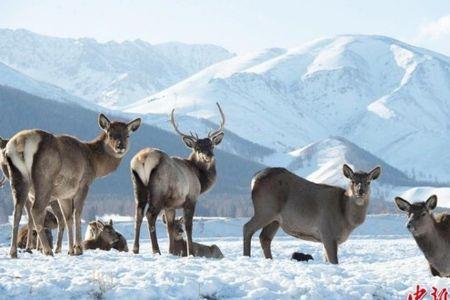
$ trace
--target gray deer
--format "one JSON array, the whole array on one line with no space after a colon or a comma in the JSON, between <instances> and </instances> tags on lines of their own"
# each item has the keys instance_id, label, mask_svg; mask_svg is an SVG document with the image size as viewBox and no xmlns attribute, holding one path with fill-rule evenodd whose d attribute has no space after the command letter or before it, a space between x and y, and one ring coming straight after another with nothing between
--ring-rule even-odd
<instances>
[{"instance_id":1,"label":"gray deer","mask_svg":"<svg viewBox=\"0 0 450 300\"><path fill-rule=\"evenodd\" d=\"M30 189L28 199L25 204L26 211L28 216L27 229L26 231L22 231L22 235L18 238L21 243L21 246L23 246L23 233L26 232L27 234L25 238L25 246L26 252L32 253L32 249L36 248L35 246L38 239L36 239L37 234L34 229L34 225L32 220L31 211L32 203L34 203L34 195ZM50 206L57 220L57 242L56 246L55 253L60 253L62 249L62 244L63 236L65 225L63 214L59 205L56 199L52 198L50 202ZM0 137L0 168L6 176L3 183L4 184L5 180L10 177L6 158L6 146L9 140Z\"/></svg>"},{"instance_id":2,"label":"gray deer","mask_svg":"<svg viewBox=\"0 0 450 300\"><path fill-rule=\"evenodd\" d=\"M161 210L165 210L169 240L169 252L174 254L174 240L173 231L175 215L175 209L182 208L184 212L185 226L188 247L188 255L192 255L192 226L196 203L199 195L211 189L216 179L216 165L213 150L223 139L224 133L225 116L219 104L217 104L222 120L221 124L218 130L209 133L207 138L200 138L196 135L183 133L178 129L174 117L174 109L171 114L171 122L175 130L181 137L186 146L193 151L188 158L173 157L158 149L152 148L147 148L137 153L131 161L131 171L136 203L135 220L135 235L133 253L139 253L139 246L140 230L145 209L148 204L146 215L152 244L153 253L160 253L155 227L156 220Z\"/></svg>"},{"instance_id":3,"label":"gray deer","mask_svg":"<svg viewBox=\"0 0 450 300\"><path fill-rule=\"evenodd\" d=\"M346 163L343 167L344 176L350 180L349 186L345 189L339 187L311 182L294 174L283 168L267 168L257 173L252 180L252 198L254 209L254 216L244 225L243 232L244 241L243 254L249 257L251 253L251 238L256 231L262 228L260 236L260 243L266 258L272 258L271 249L271 242L280 226L289 235L305 240L323 243L327 261L333 264L338 264L338 245L346 241L352 231L358 226L364 222L370 197L370 182L378 178L382 170L378 166L368 173L362 172L354 172Z\"/></svg>"},{"instance_id":4,"label":"gray deer","mask_svg":"<svg viewBox=\"0 0 450 300\"><path fill-rule=\"evenodd\" d=\"M52 198L57 199L63 212L68 231L69 255L82 255L81 220L82 211L89 187L96 178L103 177L116 170L129 148L128 143L129 135L137 130L142 122L139 118L127 123L117 121L111 122L105 115L99 114L99 122L102 132L96 139L90 142L83 142L72 136L63 135L59 136L37 129L21 131L12 137L6 145L5 154L12 190L14 204L13 223L10 254L11 258L17 258L17 239L19 223L22 215L22 211L31 190L34 197L31 214L39 239L42 243L43 253L47 255L54 255L44 233L44 226L45 210ZM75 224L75 240L73 230Z\"/></svg>"},{"instance_id":5,"label":"gray deer","mask_svg":"<svg viewBox=\"0 0 450 300\"><path fill-rule=\"evenodd\" d=\"M450 214L444 213L433 216L432 211L437 207L437 196L433 195L424 202L409 203L408 201L398 197L394 199L399 209L407 213L409 217L407 223L407 227L413 236L418 246L423 253L429 264L430 271L433 276L450 277Z\"/></svg>"}]
</instances>

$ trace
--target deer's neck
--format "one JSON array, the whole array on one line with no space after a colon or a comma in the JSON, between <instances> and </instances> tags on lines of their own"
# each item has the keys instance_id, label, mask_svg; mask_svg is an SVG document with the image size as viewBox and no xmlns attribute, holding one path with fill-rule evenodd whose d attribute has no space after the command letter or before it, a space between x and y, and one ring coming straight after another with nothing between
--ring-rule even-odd
<instances>
[{"instance_id":1,"label":"deer's neck","mask_svg":"<svg viewBox=\"0 0 450 300\"><path fill-rule=\"evenodd\" d=\"M435 219L433 222L433 226L429 229L423 234L419 236L414 236L414 240L415 239L418 246L424 254L428 261L435 260L439 261L442 260L440 255L444 255L448 256L448 242L442 238L439 234Z\"/></svg>"},{"instance_id":2,"label":"deer's neck","mask_svg":"<svg viewBox=\"0 0 450 300\"><path fill-rule=\"evenodd\" d=\"M112 150L107 149L105 142L106 138L106 134L102 133L97 139L87 143L88 148L90 151L91 163L93 167L95 174L95 178L103 177L109 174L117 169L122 159L115 156Z\"/></svg>"},{"instance_id":3,"label":"deer's neck","mask_svg":"<svg viewBox=\"0 0 450 300\"><path fill-rule=\"evenodd\" d=\"M216 170L215 159L214 157L210 163L206 163L200 159L196 153L192 153L187 160L190 162L199 180L201 187L201 193L208 191L214 185L216 178Z\"/></svg>"},{"instance_id":4,"label":"deer's neck","mask_svg":"<svg viewBox=\"0 0 450 300\"><path fill-rule=\"evenodd\" d=\"M349 188L344 195L343 208L345 217L348 223L354 228L360 225L364 222L367 212L369 201L369 194L365 195L364 197L360 197L353 194ZM362 201L364 203L361 205L357 205L358 201Z\"/></svg>"}]
</instances>

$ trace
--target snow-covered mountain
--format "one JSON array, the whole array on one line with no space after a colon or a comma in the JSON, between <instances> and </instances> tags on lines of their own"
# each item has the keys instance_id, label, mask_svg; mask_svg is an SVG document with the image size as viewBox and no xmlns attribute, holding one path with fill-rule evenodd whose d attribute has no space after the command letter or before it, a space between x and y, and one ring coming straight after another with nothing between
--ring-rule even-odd
<instances>
[{"instance_id":1,"label":"snow-covered mountain","mask_svg":"<svg viewBox=\"0 0 450 300\"><path fill-rule=\"evenodd\" d=\"M214 63L234 56L223 48L213 45L191 45L179 43L170 43L155 45L139 40L132 41L99 43L95 40L87 38L75 39L50 37L37 34L24 30L18 30L0 29L0 61L13 68L38 80L50 83L65 89L73 94L107 107L117 107L128 104L168 87Z\"/></svg>"},{"instance_id":2,"label":"snow-covered mountain","mask_svg":"<svg viewBox=\"0 0 450 300\"><path fill-rule=\"evenodd\" d=\"M436 180L450 182L450 153L447 149L450 142L450 58L434 52L412 46L390 38L380 36L344 35L314 41L293 49L269 49L255 53L240 55L218 63L165 90L145 98L125 109L129 112L142 113L169 113L172 108L177 108L179 113L214 120L216 112L215 102L220 102L228 117L227 128L241 137L273 149L280 153L286 153L332 136L342 136L416 179L431 181Z\"/></svg>"},{"instance_id":3,"label":"snow-covered mountain","mask_svg":"<svg viewBox=\"0 0 450 300\"><path fill-rule=\"evenodd\" d=\"M96 105L73 95L61 88L47 83L36 80L13 69L2 63L0 63L0 86L6 86L21 90L39 97L45 98L65 103L75 103L87 108L95 110L99 108Z\"/></svg>"}]
</instances>

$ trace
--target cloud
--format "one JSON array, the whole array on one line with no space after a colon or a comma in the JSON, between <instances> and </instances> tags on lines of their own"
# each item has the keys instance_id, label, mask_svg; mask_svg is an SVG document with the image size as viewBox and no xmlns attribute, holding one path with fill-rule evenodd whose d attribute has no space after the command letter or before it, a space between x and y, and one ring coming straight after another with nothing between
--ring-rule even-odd
<instances>
[{"instance_id":1,"label":"cloud","mask_svg":"<svg viewBox=\"0 0 450 300\"><path fill-rule=\"evenodd\" d=\"M425 24L420 27L418 35L416 37L416 41L434 40L438 40L447 37L450 33L450 15L446 15L436 20L429 22Z\"/></svg>"}]
</instances>

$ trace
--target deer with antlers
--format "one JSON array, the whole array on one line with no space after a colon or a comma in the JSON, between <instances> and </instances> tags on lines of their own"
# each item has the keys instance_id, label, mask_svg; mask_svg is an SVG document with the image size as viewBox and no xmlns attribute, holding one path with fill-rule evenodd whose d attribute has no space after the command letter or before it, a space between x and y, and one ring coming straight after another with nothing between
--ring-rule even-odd
<instances>
[{"instance_id":1,"label":"deer with antlers","mask_svg":"<svg viewBox=\"0 0 450 300\"><path fill-rule=\"evenodd\" d=\"M216 167L213 149L223 140L224 132L225 116L219 104L217 104L222 120L219 128L215 132L210 132L206 138L199 138L198 135L184 133L179 130L174 117L174 109L171 113L171 122L175 130L181 137L186 146L193 151L188 158L173 157L158 149L150 148L143 149L134 156L131 162L131 171L136 204L135 211L135 235L133 253L139 253L139 244L140 230L145 209L148 205L146 213L151 240L153 253L160 253L155 227L156 220L160 212L164 209L169 237L169 252L174 255L174 230L175 210L182 208L184 212L185 228L187 239L187 249L188 255L192 254L193 245L192 234L192 226L196 203L200 194L204 193L211 189L216 179Z\"/></svg>"}]
</instances>

